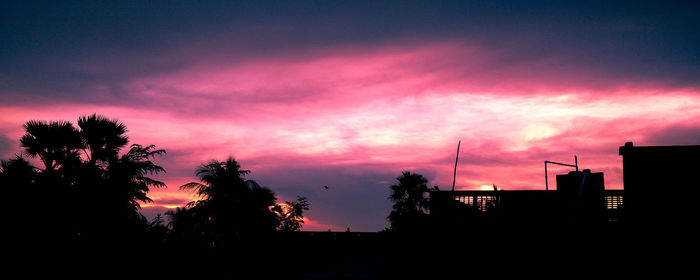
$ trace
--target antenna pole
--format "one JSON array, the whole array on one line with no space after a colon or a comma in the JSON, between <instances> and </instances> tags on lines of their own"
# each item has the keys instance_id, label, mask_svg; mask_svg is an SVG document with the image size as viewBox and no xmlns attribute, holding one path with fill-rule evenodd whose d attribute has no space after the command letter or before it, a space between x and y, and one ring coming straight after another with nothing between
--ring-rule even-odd
<instances>
[{"instance_id":1,"label":"antenna pole","mask_svg":"<svg viewBox=\"0 0 700 280\"><path fill-rule=\"evenodd\" d=\"M548 191L548 178L547 165L548 161L545 161L544 163L545 175L546 187L546 191Z\"/></svg>"},{"instance_id":2,"label":"antenna pole","mask_svg":"<svg viewBox=\"0 0 700 280\"><path fill-rule=\"evenodd\" d=\"M456 175L457 165L459 154L459 150L461 143L461 139L458 143L456 159L455 163L454 172L453 178L452 191L454 191L456 179Z\"/></svg>"}]
</instances>

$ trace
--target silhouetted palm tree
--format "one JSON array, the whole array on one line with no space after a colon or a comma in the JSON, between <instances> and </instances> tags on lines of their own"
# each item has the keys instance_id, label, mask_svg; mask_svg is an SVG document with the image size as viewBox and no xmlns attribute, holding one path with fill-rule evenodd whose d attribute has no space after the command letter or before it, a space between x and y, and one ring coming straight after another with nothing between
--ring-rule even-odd
<instances>
[{"instance_id":1,"label":"silhouetted palm tree","mask_svg":"<svg viewBox=\"0 0 700 280\"><path fill-rule=\"evenodd\" d=\"M32 185L36 176L36 168L21 156L16 155L14 159L0 161L0 184L3 201L2 205L12 205L15 207L26 203L25 199L34 197Z\"/></svg>"},{"instance_id":2,"label":"silhouetted palm tree","mask_svg":"<svg viewBox=\"0 0 700 280\"><path fill-rule=\"evenodd\" d=\"M184 245L190 245L202 246L207 239L212 239L205 236L204 235L208 233L205 229L206 218L199 217L201 213L196 211L197 209L183 207L179 207L174 210L165 211L165 215L170 219L168 226L170 230L170 238L174 243Z\"/></svg>"},{"instance_id":3,"label":"silhouetted palm tree","mask_svg":"<svg viewBox=\"0 0 700 280\"><path fill-rule=\"evenodd\" d=\"M38 156L45 165L45 172L51 172L67 161L76 159L78 155L77 151L83 147L80 133L73 127L72 123L65 121L57 121L49 122L32 120L25 123L24 128L26 133L20 140L21 146L25 148L27 153L33 157Z\"/></svg>"},{"instance_id":4,"label":"silhouetted palm tree","mask_svg":"<svg viewBox=\"0 0 700 280\"><path fill-rule=\"evenodd\" d=\"M3 186L0 190L2 194L3 205L13 205L12 209L26 203L25 199L34 198L36 194L34 188L32 188L36 175L36 168L21 156L16 155L14 159L0 161L0 186Z\"/></svg>"},{"instance_id":5,"label":"silhouetted palm tree","mask_svg":"<svg viewBox=\"0 0 700 280\"><path fill-rule=\"evenodd\" d=\"M429 202L426 194L429 190L427 186L427 180L421 175L407 171L403 171L401 176L397 177L398 184L390 186L392 193L389 198L394 204L393 209L388 218L390 220L392 230L400 231L417 229L421 222L425 216L425 212L428 208Z\"/></svg>"},{"instance_id":6,"label":"silhouetted palm tree","mask_svg":"<svg viewBox=\"0 0 700 280\"><path fill-rule=\"evenodd\" d=\"M25 134L20 140L21 145L29 156L39 158L44 165L44 169L39 171L36 176L32 187L34 195L29 202L32 212L42 217L44 228L51 235L64 237L71 236L74 228L74 210L78 207L75 198L74 188L81 164L81 160L78 152L83 146L79 131L69 121L55 121L49 122L32 120L24 123Z\"/></svg>"},{"instance_id":7,"label":"silhouetted palm tree","mask_svg":"<svg viewBox=\"0 0 700 280\"><path fill-rule=\"evenodd\" d=\"M128 137L124 135L127 131L126 126L122 123L116 120L112 120L100 115L94 114L89 116L81 116L78 120L78 125L81 129L80 133L86 150L86 155L90 163L94 164L98 161L109 161L117 158L119 152L128 142Z\"/></svg>"},{"instance_id":8,"label":"silhouetted palm tree","mask_svg":"<svg viewBox=\"0 0 700 280\"><path fill-rule=\"evenodd\" d=\"M148 223L146 230L148 234L148 240L152 245L163 246L168 241L168 237L170 233L170 229L168 227L165 223L162 214L158 214L152 222Z\"/></svg>"},{"instance_id":9,"label":"silhouetted palm tree","mask_svg":"<svg viewBox=\"0 0 700 280\"><path fill-rule=\"evenodd\" d=\"M131 235L147 230L147 220L138 212L141 203L147 203L152 201L147 195L151 188L159 188L166 187L165 183L148 177L148 175L157 174L165 171L162 167L157 165L150 160L156 156L165 154L164 150L157 149L152 145L144 147L140 145L133 144L128 152L117 159L111 161L97 181L89 180L78 186L82 204L92 211L82 211L81 216L81 230L87 235L99 237L120 235L119 238L127 239L133 237Z\"/></svg>"},{"instance_id":10,"label":"silhouetted palm tree","mask_svg":"<svg viewBox=\"0 0 700 280\"><path fill-rule=\"evenodd\" d=\"M275 205L276 199L275 194L267 188L260 186L256 181L244 179L245 175L249 174L250 170L242 170L234 158L229 158L225 161L221 162L213 160L197 169L196 174L200 179L199 183L193 182L180 186L180 189L192 191L199 196L199 200L190 202L188 206L201 213L207 225L205 228L218 240L226 240L246 238L256 234L273 232L279 224L276 214L271 210Z\"/></svg>"},{"instance_id":11,"label":"silhouetted palm tree","mask_svg":"<svg viewBox=\"0 0 700 280\"><path fill-rule=\"evenodd\" d=\"M96 114L79 117L78 124L81 130L77 130L69 121L29 121L24 125L25 135L19 140L29 156L38 157L44 165L44 169L37 172L21 157L2 163L0 179L3 187L9 186L9 181L23 179L22 183L12 182L13 186L20 186L32 195L12 195L13 199L28 198L23 207L28 215L41 219L41 228L34 228L45 237L56 236L82 239L105 238L111 242L121 233L146 233L149 229L149 225L144 217L138 212L141 203L152 201L147 195L151 188L165 187L164 183L148 176L166 171L154 163L150 159L166 153L152 146L133 145L122 156L118 155L128 142L125 125L115 120L111 120ZM85 152L84 161L80 154L81 150Z\"/></svg>"},{"instance_id":12,"label":"silhouetted palm tree","mask_svg":"<svg viewBox=\"0 0 700 280\"><path fill-rule=\"evenodd\" d=\"M251 170L241 170L239 164L232 158L228 158L225 162L221 162L214 160L205 165L200 166L195 173L200 179L200 183L193 182L182 185L180 189L192 191L199 196L200 200L192 203L192 206L212 200L229 198L230 197L241 197L235 194L247 192L250 187L249 184L254 184L255 182L251 180L246 180L242 177L249 174Z\"/></svg>"},{"instance_id":13,"label":"silhouetted palm tree","mask_svg":"<svg viewBox=\"0 0 700 280\"><path fill-rule=\"evenodd\" d=\"M36 168L21 156L15 156L14 159L0 161L0 197L2 200L0 210L2 218L0 221L4 233L9 234L14 238L28 238L37 232L37 229L40 224L36 218L42 214L37 207L27 207L29 200L35 199L41 195L33 185L36 175ZM12 240L6 236L7 240Z\"/></svg>"},{"instance_id":14,"label":"silhouetted palm tree","mask_svg":"<svg viewBox=\"0 0 700 280\"><path fill-rule=\"evenodd\" d=\"M165 169L150 160L156 156L161 156L167 152L162 149L156 149L154 145L144 147L137 144L133 144L128 152L120 157L119 160L110 163L105 174L109 185L115 188L114 198L118 199L123 206L132 211L137 211L140 207L140 203L147 203L152 201L147 195L151 188L163 188L167 185L160 181L152 179L146 176L161 173L165 173Z\"/></svg>"},{"instance_id":15,"label":"silhouetted palm tree","mask_svg":"<svg viewBox=\"0 0 700 280\"><path fill-rule=\"evenodd\" d=\"M194 224L192 212L187 210L189 208L182 207L178 207L174 210L165 211L165 215L170 217L170 222L169 220L168 227L173 231L179 233L183 233L188 231L187 228Z\"/></svg>"},{"instance_id":16,"label":"silhouetted palm tree","mask_svg":"<svg viewBox=\"0 0 700 280\"><path fill-rule=\"evenodd\" d=\"M12 188L18 185L27 186L31 184L34 178L35 170L36 168L33 166L25 159L22 156L16 155L14 159L8 160L0 160L0 184L5 188Z\"/></svg>"}]
</instances>

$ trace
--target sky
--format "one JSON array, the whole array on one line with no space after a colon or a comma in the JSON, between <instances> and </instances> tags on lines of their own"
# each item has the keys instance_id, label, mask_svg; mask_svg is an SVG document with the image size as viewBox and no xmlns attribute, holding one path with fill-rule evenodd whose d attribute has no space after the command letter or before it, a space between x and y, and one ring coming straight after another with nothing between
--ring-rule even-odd
<instances>
[{"instance_id":1,"label":"sky","mask_svg":"<svg viewBox=\"0 0 700 280\"><path fill-rule=\"evenodd\" d=\"M149 193L155 203L142 205L142 212L149 218L190 201L193 195L177 190L180 185L197 180L193 171L204 162L235 157L252 179L278 193L280 202L306 196L311 204L303 230L378 231L388 227L390 187L403 170L419 173L443 190L451 188L457 144L461 140L456 189L477 189L494 184L505 190L544 189L544 160L573 163L575 155L581 168L604 173L607 189L622 189L622 166L618 148L631 140L636 145L700 145L700 5L696 2L669 1L591 2L575 4L570 1L148 1L3 1L0 5L0 158L6 159L20 153L19 139L23 134L22 124L29 120L67 120L75 123L79 116L96 113L125 123L131 142L166 149L167 155L156 160L168 173L155 176L169 186ZM567 173L571 168L553 166L549 175Z\"/></svg>"}]
</instances>

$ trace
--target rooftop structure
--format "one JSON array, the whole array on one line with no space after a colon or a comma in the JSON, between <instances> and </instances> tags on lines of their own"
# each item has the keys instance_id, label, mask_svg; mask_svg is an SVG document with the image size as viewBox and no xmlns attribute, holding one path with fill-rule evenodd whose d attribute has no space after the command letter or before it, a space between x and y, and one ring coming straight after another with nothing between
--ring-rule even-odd
<instances>
[{"instance_id":1,"label":"rooftop structure","mask_svg":"<svg viewBox=\"0 0 700 280\"><path fill-rule=\"evenodd\" d=\"M431 206L430 216L439 223L448 223L458 227L476 223L489 224L516 225L520 224L535 225L601 225L619 222L624 195L622 190L605 190L604 185L603 173L593 173L588 170L570 172L564 175L557 175L557 190L505 190L483 191L430 191Z\"/></svg>"},{"instance_id":2,"label":"rooftop structure","mask_svg":"<svg viewBox=\"0 0 700 280\"><path fill-rule=\"evenodd\" d=\"M567 174L556 176L557 190L546 190L430 191L431 206L430 213L433 220L444 225L467 226L477 223L497 224L546 225L553 226L560 225L591 226L622 223L653 232L661 230L669 232L682 232L675 229L690 227L697 218L697 209L695 201L700 187L700 145L680 146L635 146L630 141L618 150L623 159L623 172L624 190L605 190L603 173L593 173L588 170L571 172Z\"/></svg>"}]
</instances>

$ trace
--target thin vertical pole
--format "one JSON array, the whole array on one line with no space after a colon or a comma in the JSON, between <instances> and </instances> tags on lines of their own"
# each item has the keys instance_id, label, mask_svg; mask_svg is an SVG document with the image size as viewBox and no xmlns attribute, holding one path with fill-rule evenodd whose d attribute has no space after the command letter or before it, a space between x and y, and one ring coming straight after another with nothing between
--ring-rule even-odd
<instances>
[{"instance_id":1,"label":"thin vertical pole","mask_svg":"<svg viewBox=\"0 0 700 280\"><path fill-rule=\"evenodd\" d=\"M544 161L545 169L545 175L546 187L546 191L548 191L548 179L547 164L549 163L554 164L571 167L575 167L577 172L578 172L578 167L577 156L575 156L575 165L568 164L550 161L546 160Z\"/></svg>"},{"instance_id":2,"label":"thin vertical pole","mask_svg":"<svg viewBox=\"0 0 700 280\"><path fill-rule=\"evenodd\" d=\"M454 192L455 185L456 179L456 175L457 165L459 154L459 150L461 143L461 139L458 143L457 153L456 158L453 177L452 191Z\"/></svg>"},{"instance_id":3,"label":"thin vertical pole","mask_svg":"<svg viewBox=\"0 0 700 280\"><path fill-rule=\"evenodd\" d=\"M547 161L544 162L545 169L545 173L546 187L546 191L548 191L548 181L547 166Z\"/></svg>"}]
</instances>

